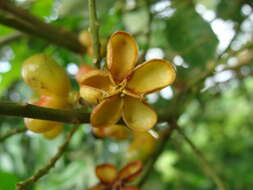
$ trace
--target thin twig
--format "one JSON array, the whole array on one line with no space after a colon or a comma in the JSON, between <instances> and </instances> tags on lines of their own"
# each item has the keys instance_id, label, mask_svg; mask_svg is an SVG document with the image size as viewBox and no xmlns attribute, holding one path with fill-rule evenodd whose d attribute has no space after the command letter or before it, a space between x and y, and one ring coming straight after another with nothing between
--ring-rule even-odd
<instances>
[{"instance_id":1,"label":"thin twig","mask_svg":"<svg viewBox=\"0 0 253 190\"><path fill-rule=\"evenodd\" d=\"M175 128L177 131L189 145L198 158L206 175L210 177L212 181L216 184L219 190L226 190L225 186L223 182L220 178L216 173L215 171L210 165L208 161L205 157L204 155L195 145L186 135L180 127L177 127Z\"/></svg>"},{"instance_id":2,"label":"thin twig","mask_svg":"<svg viewBox=\"0 0 253 190\"><path fill-rule=\"evenodd\" d=\"M4 135L0 136L0 142L2 142L8 138L14 135L26 132L28 130L24 127L21 128L13 129L5 133Z\"/></svg>"},{"instance_id":3,"label":"thin twig","mask_svg":"<svg viewBox=\"0 0 253 190\"><path fill-rule=\"evenodd\" d=\"M82 46L78 39L76 35L62 28L47 24L25 10L12 4L5 0L0 0L0 14L1 12L0 23L1 23L7 26L12 27L19 30L29 34L32 35L42 38L48 41L69 49L75 52L80 53L84 53L86 48Z\"/></svg>"},{"instance_id":4,"label":"thin twig","mask_svg":"<svg viewBox=\"0 0 253 190\"><path fill-rule=\"evenodd\" d=\"M16 184L16 190L24 190L28 189L27 187L32 184L39 180L42 177L49 173L50 169L52 169L55 165L56 163L61 157L64 153L73 135L77 130L79 126L80 125L75 125L68 134L67 137L63 143L59 147L57 152L49 161L44 167L36 171L34 175L27 179Z\"/></svg>"},{"instance_id":5,"label":"thin twig","mask_svg":"<svg viewBox=\"0 0 253 190\"><path fill-rule=\"evenodd\" d=\"M97 19L96 8L96 1L94 0L88 0L89 14L89 21L92 38L92 44L93 50L94 62L97 68L100 68L100 63L101 59L100 50L99 31L99 24Z\"/></svg>"},{"instance_id":6,"label":"thin twig","mask_svg":"<svg viewBox=\"0 0 253 190\"><path fill-rule=\"evenodd\" d=\"M14 33L0 38L0 47L1 47L9 43L21 38L22 37L26 36L25 35L19 32L16 32Z\"/></svg>"},{"instance_id":7,"label":"thin twig","mask_svg":"<svg viewBox=\"0 0 253 190\"><path fill-rule=\"evenodd\" d=\"M24 117L37 119L46 120L56 121L61 122L77 124L78 123L85 123L89 122L89 115L85 110L81 109L61 110L37 106L30 104L24 103L4 102L0 101L0 115L9 116Z\"/></svg>"}]
</instances>

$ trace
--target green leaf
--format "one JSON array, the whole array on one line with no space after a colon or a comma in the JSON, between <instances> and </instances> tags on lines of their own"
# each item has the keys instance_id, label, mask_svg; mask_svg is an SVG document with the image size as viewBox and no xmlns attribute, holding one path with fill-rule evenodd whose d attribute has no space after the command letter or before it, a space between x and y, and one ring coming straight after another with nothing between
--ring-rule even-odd
<instances>
[{"instance_id":1,"label":"green leaf","mask_svg":"<svg viewBox=\"0 0 253 190\"><path fill-rule=\"evenodd\" d=\"M10 28L3 25L0 25L0 36L2 36L6 35L11 34L14 30Z\"/></svg>"},{"instance_id":2,"label":"green leaf","mask_svg":"<svg viewBox=\"0 0 253 190\"><path fill-rule=\"evenodd\" d=\"M50 16L52 11L53 6L53 2L55 1L49 0L38 0L40 1L35 1L37 2L33 4L31 12L35 15L41 17Z\"/></svg>"},{"instance_id":3,"label":"green leaf","mask_svg":"<svg viewBox=\"0 0 253 190\"><path fill-rule=\"evenodd\" d=\"M231 20L231 19L238 22L242 22L243 21L245 17L242 13L241 11L241 7L242 7L244 2L242 1L237 1L225 0L221 0L218 5L217 8L217 16L225 20Z\"/></svg>"},{"instance_id":4,"label":"green leaf","mask_svg":"<svg viewBox=\"0 0 253 190\"><path fill-rule=\"evenodd\" d=\"M167 21L167 25L166 29L167 33L167 39L172 48L180 55L184 58L184 59L191 67L195 67L206 64L208 60L214 56L218 42L217 38L210 26L195 10L194 5L187 3L181 3L178 7L173 15Z\"/></svg>"},{"instance_id":5,"label":"green leaf","mask_svg":"<svg viewBox=\"0 0 253 190\"><path fill-rule=\"evenodd\" d=\"M0 75L0 97L6 89L16 81L20 79L21 77L21 67L24 60L28 57L35 53L35 50L31 48L27 48L27 39L22 39L24 40L17 42L19 43L13 43L11 46L14 56L11 60L7 60L11 63L11 68L8 72L1 74Z\"/></svg>"},{"instance_id":6,"label":"green leaf","mask_svg":"<svg viewBox=\"0 0 253 190\"><path fill-rule=\"evenodd\" d=\"M0 190L11 190L15 189L15 185L19 180L17 176L12 173L7 172L0 170Z\"/></svg>"}]
</instances>

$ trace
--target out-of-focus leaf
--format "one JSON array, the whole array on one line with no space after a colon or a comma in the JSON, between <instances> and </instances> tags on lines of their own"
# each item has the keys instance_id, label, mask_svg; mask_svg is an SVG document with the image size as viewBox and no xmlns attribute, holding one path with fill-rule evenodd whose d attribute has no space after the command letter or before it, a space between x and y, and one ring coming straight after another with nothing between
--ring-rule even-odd
<instances>
[{"instance_id":1,"label":"out-of-focus leaf","mask_svg":"<svg viewBox=\"0 0 253 190\"><path fill-rule=\"evenodd\" d=\"M34 3L33 4L31 11L34 15L41 17L50 16L51 12L52 12L53 4L54 1L50 0L39 0Z\"/></svg>"},{"instance_id":2,"label":"out-of-focus leaf","mask_svg":"<svg viewBox=\"0 0 253 190\"><path fill-rule=\"evenodd\" d=\"M63 17L66 16L82 16L80 15L87 17L88 15L88 1L86 0L63 0L60 6L59 12L59 16ZM115 1L113 0L108 0L104 1L98 1L96 5L97 5L97 11L99 15L106 13L108 14L108 9L110 9Z\"/></svg>"},{"instance_id":3,"label":"out-of-focus leaf","mask_svg":"<svg viewBox=\"0 0 253 190\"><path fill-rule=\"evenodd\" d=\"M233 1L229 0L221 0L218 5L217 8L217 16L225 20L231 20L231 19L238 22L242 22L242 21L244 18L244 16L241 11L241 7L243 6L243 1L239 1L237 0Z\"/></svg>"},{"instance_id":4,"label":"out-of-focus leaf","mask_svg":"<svg viewBox=\"0 0 253 190\"><path fill-rule=\"evenodd\" d=\"M134 11L127 13L123 16L123 21L126 26L126 28L130 31L128 32L135 33L142 32L146 27L147 29L148 23L148 14L146 10L144 9L139 9L138 11ZM135 24L138 23L140 24Z\"/></svg>"},{"instance_id":5,"label":"out-of-focus leaf","mask_svg":"<svg viewBox=\"0 0 253 190\"><path fill-rule=\"evenodd\" d=\"M1 76L0 87L0 97L4 91L5 90L16 80L19 78L21 66L20 64L18 65L17 65L10 70L10 71L0 75Z\"/></svg>"},{"instance_id":6,"label":"out-of-focus leaf","mask_svg":"<svg viewBox=\"0 0 253 190\"><path fill-rule=\"evenodd\" d=\"M0 36L2 36L12 33L14 30L8 27L1 25L0 26Z\"/></svg>"},{"instance_id":7,"label":"out-of-focus leaf","mask_svg":"<svg viewBox=\"0 0 253 190\"><path fill-rule=\"evenodd\" d=\"M167 35L167 39L172 48L180 54L184 59L191 67L195 67L206 64L208 60L214 56L218 42L217 38L211 28L209 24L196 12L194 6L189 3L182 3L178 5L178 6L173 16L170 17L167 21L167 25L166 29Z\"/></svg>"},{"instance_id":8,"label":"out-of-focus leaf","mask_svg":"<svg viewBox=\"0 0 253 190\"><path fill-rule=\"evenodd\" d=\"M11 190L15 189L15 185L18 181L18 177L12 173L7 172L0 170L0 180L1 178L0 186L0 190Z\"/></svg>"},{"instance_id":9,"label":"out-of-focus leaf","mask_svg":"<svg viewBox=\"0 0 253 190\"><path fill-rule=\"evenodd\" d=\"M119 30L123 30L123 23L121 18L122 16L122 12L118 10L115 9L111 11L101 19L101 23L100 32L102 36L107 36L111 35L111 33L116 31Z\"/></svg>"},{"instance_id":10,"label":"out-of-focus leaf","mask_svg":"<svg viewBox=\"0 0 253 190\"><path fill-rule=\"evenodd\" d=\"M11 63L11 68L8 72L1 74L0 75L1 79L0 84L0 97L4 91L5 90L16 80L19 80L21 76L20 72L23 61L28 57L34 53L35 53L34 50L27 47L27 41L26 39L22 41L19 41L19 43L16 43L11 46L14 56L9 62Z\"/></svg>"}]
</instances>

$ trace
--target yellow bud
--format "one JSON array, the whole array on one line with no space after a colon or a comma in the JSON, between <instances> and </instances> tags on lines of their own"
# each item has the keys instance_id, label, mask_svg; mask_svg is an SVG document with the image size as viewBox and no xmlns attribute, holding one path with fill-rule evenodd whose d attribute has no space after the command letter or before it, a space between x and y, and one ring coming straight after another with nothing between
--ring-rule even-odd
<instances>
[{"instance_id":1,"label":"yellow bud","mask_svg":"<svg viewBox=\"0 0 253 190\"><path fill-rule=\"evenodd\" d=\"M55 60L51 58L51 57L44 54L37 54L25 60L22 69L22 76L25 82L33 89L39 92L40 94L45 95L55 95L63 97L63 96L67 96L69 91L70 91L70 83L67 75L65 71L61 66L57 64Z\"/></svg>"}]
</instances>

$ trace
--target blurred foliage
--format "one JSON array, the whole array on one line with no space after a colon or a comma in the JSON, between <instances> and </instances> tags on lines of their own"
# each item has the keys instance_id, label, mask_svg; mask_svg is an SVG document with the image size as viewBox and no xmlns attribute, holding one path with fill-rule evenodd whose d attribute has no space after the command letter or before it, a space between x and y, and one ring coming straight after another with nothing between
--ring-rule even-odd
<instances>
[{"instance_id":1,"label":"blurred foliage","mask_svg":"<svg viewBox=\"0 0 253 190\"><path fill-rule=\"evenodd\" d=\"M175 51L184 58L185 61L192 67L200 67L206 64L208 60L214 57L214 56L218 42L217 38L212 30L210 25L195 11L193 4L186 2L181 2L175 5L177 8L174 13L167 21L167 28L166 26L167 34L167 38L169 43Z\"/></svg>"},{"instance_id":2,"label":"blurred foliage","mask_svg":"<svg viewBox=\"0 0 253 190\"><path fill-rule=\"evenodd\" d=\"M147 45L147 32L149 25L148 15L151 10L153 17L151 27L150 43L147 57L157 57L161 56L173 62L177 68L179 79L174 86L159 93L152 94L148 99L154 106L158 113L171 111L176 106L182 111L179 121L186 133L205 155L230 190L251 190L253 186L253 167L252 163L253 151L252 131L253 119L253 79L247 76L252 75L252 65L246 65L239 70L222 72L206 79L200 94L194 91L187 96L187 103L175 105L171 102L173 95L199 74L207 71L211 63L218 60L219 52L216 47L225 42L221 39L226 37L228 30L223 30L223 36L219 36L221 28L215 24L215 20L222 21L224 27L229 20L233 25L242 24L243 30L236 31L240 34L237 40L237 44L231 43L231 51L237 51L246 44L252 43L253 29L253 6L250 0L241 1L237 0L198 0L194 1L182 0L152 0L147 10L145 0L98 1L98 10L100 22L100 33L103 38L108 38L110 34L117 30L125 30L134 34L139 43L141 53ZM55 190L86 189L97 182L94 172L95 165L107 162L115 163L119 168L126 163L126 151L131 140L121 142L110 139L100 140L92 136L89 124L81 126L75 135L67 152L52 171L31 188L38 190L42 189ZM74 79L75 68L85 62L90 63L90 59L84 55L78 55L39 39L25 36L0 47L0 99L5 100L27 102L33 94L32 90L27 87L21 79L20 70L23 60L36 53L43 52L54 57L59 63L66 68L72 81L74 88L78 88ZM183 140L176 132L166 146L164 152L160 155L155 167L143 188L145 190L175 190L217 189L215 185L209 178L205 176L198 160L188 145ZM13 136L0 143L0 190L12 190L17 181L25 179L33 174L35 170L44 166L48 159L53 156L63 140L64 135L52 141L46 140L42 137L30 132ZM32 13L49 23L69 29L77 34L81 31L88 28L88 18L87 1L79 0L46 0L20 1L16 1ZM0 136L11 129L24 126L22 118L14 118L0 117ZM236 54L228 53L222 57L224 67L234 65L233 60L239 60ZM12 34L16 30L0 25L0 39ZM213 15L212 19L206 17L207 13ZM66 124L66 133L71 126ZM201 12L197 7L205 7ZM253 55L252 49L247 49ZM249 61L253 64L252 57ZM233 26L230 30L234 31Z\"/></svg>"}]
</instances>

